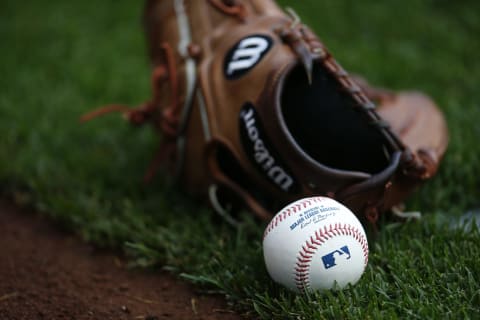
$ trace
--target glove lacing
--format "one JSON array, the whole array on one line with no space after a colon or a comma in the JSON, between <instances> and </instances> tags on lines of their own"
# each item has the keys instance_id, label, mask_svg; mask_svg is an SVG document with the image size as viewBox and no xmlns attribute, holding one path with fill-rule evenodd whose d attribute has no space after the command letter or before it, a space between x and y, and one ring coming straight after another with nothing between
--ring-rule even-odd
<instances>
[{"instance_id":1,"label":"glove lacing","mask_svg":"<svg viewBox=\"0 0 480 320\"><path fill-rule=\"evenodd\" d=\"M179 123L180 105L178 99L178 84L177 73L174 54L171 46L167 43L162 43L161 48L165 57L165 64L155 67L152 73L151 79L153 96L151 100L133 109L127 106L121 105L109 105L92 111L83 115L80 119L81 122L89 121L97 117L113 112L118 112L122 113L123 117L133 125L139 126L144 124L148 121L153 122L155 126L161 130L163 134L163 139L161 145L144 176L144 181L147 182L151 180L157 171L161 163L174 154L176 138L179 136ZM160 89L163 82L168 80L171 93L170 97L171 101L169 106L162 108L160 104L161 98ZM160 112L160 116L157 123L154 115Z\"/></svg>"},{"instance_id":2,"label":"glove lacing","mask_svg":"<svg viewBox=\"0 0 480 320\"><path fill-rule=\"evenodd\" d=\"M235 17L242 21L244 21L247 14L247 13L246 9L244 5L235 0L209 0L210 4L218 10L225 14Z\"/></svg>"}]
</instances>

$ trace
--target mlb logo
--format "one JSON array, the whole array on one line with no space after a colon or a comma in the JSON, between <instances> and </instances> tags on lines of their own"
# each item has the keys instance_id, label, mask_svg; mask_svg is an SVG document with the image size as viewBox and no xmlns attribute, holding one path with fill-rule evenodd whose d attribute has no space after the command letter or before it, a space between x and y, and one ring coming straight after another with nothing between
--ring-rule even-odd
<instances>
[{"instance_id":1,"label":"mlb logo","mask_svg":"<svg viewBox=\"0 0 480 320\"><path fill-rule=\"evenodd\" d=\"M351 258L350 252L348 246L344 246L339 249L332 252L326 255L322 256L322 261L324 265L325 269L329 269L335 266L336 266L336 258L340 257L345 260L347 260Z\"/></svg>"}]
</instances>

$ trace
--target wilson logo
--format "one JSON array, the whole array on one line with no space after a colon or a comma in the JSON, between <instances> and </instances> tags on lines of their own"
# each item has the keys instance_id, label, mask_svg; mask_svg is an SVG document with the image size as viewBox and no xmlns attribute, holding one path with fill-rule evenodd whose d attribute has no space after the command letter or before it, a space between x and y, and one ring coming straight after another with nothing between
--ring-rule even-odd
<instances>
[{"instance_id":1,"label":"wilson logo","mask_svg":"<svg viewBox=\"0 0 480 320\"><path fill-rule=\"evenodd\" d=\"M350 253L348 246L344 246L337 250L336 250L322 257L322 261L324 265L325 269L329 269L335 266L336 266L336 258L341 256L346 260L350 259L351 256Z\"/></svg>"},{"instance_id":2,"label":"wilson logo","mask_svg":"<svg viewBox=\"0 0 480 320\"><path fill-rule=\"evenodd\" d=\"M244 38L240 41L231 49L227 55L224 66L225 76L229 79L236 79L245 74L261 61L264 56L270 49L273 42L271 38L261 35L255 35Z\"/></svg>"},{"instance_id":3,"label":"wilson logo","mask_svg":"<svg viewBox=\"0 0 480 320\"><path fill-rule=\"evenodd\" d=\"M279 164L279 158L267 140L255 110L252 105L247 103L243 108L240 115L240 119L241 123L240 127L242 140L248 156L258 169L266 175L268 179L284 191L288 192L292 192L295 187L295 184L291 174L288 173L284 166Z\"/></svg>"}]
</instances>

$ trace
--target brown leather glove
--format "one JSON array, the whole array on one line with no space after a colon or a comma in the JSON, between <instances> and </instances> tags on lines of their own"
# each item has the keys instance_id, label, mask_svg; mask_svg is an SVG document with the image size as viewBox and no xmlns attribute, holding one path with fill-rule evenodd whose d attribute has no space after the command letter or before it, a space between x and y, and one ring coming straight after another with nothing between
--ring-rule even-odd
<instances>
[{"instance_id":1,"label":"brown leather glove","mask_svg":"<svg viewBox=\"0 0 480 320\"><path fill-rule=\"evenodd\" d=\"M246 207L263 219L268 219L286 204L303 197L314 195L325 195L342 202L360 217L375 221L379 215L401 202L419 185L435 173L447 146L447 131L444 118L429 98L417 93L393 93L369 87L364 80L355 80L336 62L316 35L297 18L294 12L285 13L271 0L147 0L144 21L153 69L153 100L138 108L128 110L118 106L112 106L88 115L84 119L112 110L123 111L133 124L152 122L162 134L162 142L155 166L162 161L188 192L208 199L216 210L224 214L228 207Z\"/></svg>"}]
</instances>

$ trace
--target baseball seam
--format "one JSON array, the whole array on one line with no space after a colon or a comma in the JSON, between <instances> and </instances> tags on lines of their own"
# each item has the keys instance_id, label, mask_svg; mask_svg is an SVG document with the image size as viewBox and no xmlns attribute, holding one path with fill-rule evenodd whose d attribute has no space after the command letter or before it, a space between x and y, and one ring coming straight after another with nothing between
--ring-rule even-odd
<instances>
[{"instance_id":1,"label":"baseball seam","mask_svg":"<svg viewBox=\"0 0 480 320\"><path fill-rule=\"evenodd\" d=\"M320 203L326 201L326 198L322 197L310 197L312 198L307 198L300 201L294 205L289 206L281 211L268 225L264 232L263 239L273 230L284 220L294 214L298 213L303 212L303 209L310 207L314 203Z\"/></svg>"},{"instance_id":2,"label":"baseball seam","mask_svg":"<svg viewBox=\"0 0 480 320\"><path fill-rule=\"evenodd\" d=\"M297 257L297 260L294 271L294 278L297 289L302 292L310 288L310 275L309 271L312 259L318 248L319 248L328 240L336 236L343 235L351 236L358 242L359 242L362 248L364 257L364 266L366 266L368 262L368 244L366 239L359 229L348 224L335 223L318 230L308 239L306 241L299 253Z\"/></svg>"}]
</instances>

